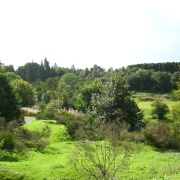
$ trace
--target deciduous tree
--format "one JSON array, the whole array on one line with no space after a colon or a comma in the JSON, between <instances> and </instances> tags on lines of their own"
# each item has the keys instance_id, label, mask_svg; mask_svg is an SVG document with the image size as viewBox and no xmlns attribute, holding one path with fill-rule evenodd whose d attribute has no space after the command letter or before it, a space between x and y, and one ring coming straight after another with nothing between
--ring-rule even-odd
<instances>
[{"instance_id":1,"label":"deciduous tree","mask_svg":"<svg viewBox=\"0 0 180 180\"><path fill-rule=\"evenodd\" d=\"M142 121L143 115L141 111L135 102L131 97L131 94L125 82L125 80L120 77L115 77L109 82L104 86L106 87L102 89L100 93L96 94L95 93L92 97L91 105L92 103L92 114L96 117L96 121L97 123L112 122L117 124L117 125L122 123L123 121L127 122L130 126L130 130L136 130L141 128L142 126Z\"/></svg>"}]
</instances>

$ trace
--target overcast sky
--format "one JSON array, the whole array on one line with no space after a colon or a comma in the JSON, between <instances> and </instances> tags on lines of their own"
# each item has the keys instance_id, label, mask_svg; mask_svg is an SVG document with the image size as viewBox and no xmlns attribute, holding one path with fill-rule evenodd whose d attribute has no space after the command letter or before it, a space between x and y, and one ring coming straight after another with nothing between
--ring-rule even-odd
<instances>
[{"instance_id":1,"label":"overcast sky","mask_svg":"<svg viewBox=\"0 0 180 180\"><path fill-rule=\"evenodd\" d=\"M74 64L76 68L80 68L91 67L95 64L107 69L111 67L118 68L131 64L155 62L164 62L171 61L180 62L180 1L168 0L92 0L0 0L0 60L6 65L13 64L15 68L29 62L33 61L39 63L46 57L52 67L56 62L58 66L65 67L70 67Z\"/></svg>"}]
</instances>

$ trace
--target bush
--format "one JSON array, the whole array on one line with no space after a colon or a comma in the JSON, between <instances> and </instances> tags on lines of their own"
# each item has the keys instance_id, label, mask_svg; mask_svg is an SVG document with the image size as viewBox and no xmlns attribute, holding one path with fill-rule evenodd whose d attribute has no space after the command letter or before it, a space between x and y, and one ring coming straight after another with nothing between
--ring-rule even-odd
<instances>
[{"instance_id":1,"label":"bush","mask_svg":"<svg viewBox=\"0 0 180 180\"><path fill-rule=\"evenodd\" d=\"M180 104L179 104L175 106L173 106L172 111L173 121L174 121L178 122L176 121L180 122Z\"/></svg>"},{"instance_id":2,"label":"bush","mask_svg":"<svg viewBox=\"0 0 180 180\"><path fill-rule=\"evenodd\" d=\"M16 140L16 150L20 153L22 153L26 151L26 148L34 148L38 150L40 150L46 147L46 146L50 143L42 138L44 137L48 137L50 135L50 131L49 127L45 127L42 132L34 131L30 131L22 127L18 129L15 134Z\"/></svg>"},{"instance_id":3,"label":"bush","mask_svg":"<svg viewBox=\"0 0 180 180\"><path fill-rule=\"evenodd\" d=\"M167 124L160 122L159 123L148 125L144 131L143 130L146 139L148 143L148 144L153 145L156 147L161 148L163 148L168 147L170 139L170 129L167 125Z\"/></svg>"},{"instance_id":4,"label":"bush","mask_svg":"<svg viewBox=\"0 0 180 180\"><path fill-rule=\"evenodd\" d=\"M155 101L152 105L153 109L152 108L152 113L153 117L156 117L160 120L164 119L166 114L169 112L169 108L168 107L165 103L161 102L159 99Z\"/></svg>"},{"instance_id":5,"label":"bush","mask_svg":"<svg viewBox=\"0 0 180 180\"><path fill-rule=\"evenodd\" d=\"M54 110L50 109L46 109L42 111L41 111L36 114L36 118L39 119L44 119L48 120L51 119L55 119L55 116L56 112Z\"/></svg>"},{"instance_id":6,"label":"bush","mask_svg":"<svg viewBox=\"0 0 180 180\"><path fill-rule=\"evenodd\" d=\"M14 150L15 146L15 141L12 134L9 132L4 131L0 132L0 142L3 142L1 149L5 150L10 151Z\"/></svg>"},{"instance_id":7,"label":"bush","mask_svg":"<svg viewBox=\"0 0 180 180\"><path fill-rule=\"evenodd\" d=\"M177 123L172 123L168 126L170 126L171 135L171 139L169 143L169 148L171 148L179 150L180 148L180 122L175 122Z\"/></svg>"},{"instance_id":8,"label":"bush","mask_svg":"<svg viewBox=\"0 0 180 180\"><path fill-rule=\"evenodd\" d=\"M80 140L87 139L91 139L92 132L91 134L93 121L94 120L92 116L88 114L82 115L81 115L77 113L73 113L65 111L60 111L60 112L56 114L56 118L57 123L62 124L66 126L66 129L68 133L71 137L73 139Z\"/></svg>"},{"instance_id":9,"label":"bush","mask_svg":"<svg viewBox=\"0 0 180 180\"><path fill-rule=\"evenodd\" d=\"M180 122L176 123L171 123L167 124L167 123L160 122L158 123L149 125L145 128L143 132L145 136L147 143L156 147L161 148L175 149L179 150L180 146Z\"/></svg>"}]
</instances>

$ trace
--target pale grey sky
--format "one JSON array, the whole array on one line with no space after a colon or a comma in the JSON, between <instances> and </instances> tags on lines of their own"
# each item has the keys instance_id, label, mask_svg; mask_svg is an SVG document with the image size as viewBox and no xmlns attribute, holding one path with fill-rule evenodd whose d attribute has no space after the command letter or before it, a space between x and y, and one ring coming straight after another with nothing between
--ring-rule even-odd
<instances>
[{"instance_id":1,"label":"pale grey sky","mask_svg":"<svg viewBox=\"0 0 180 180\"><path fill-rule=\"evenodd\" d=\"M150 62L155 62L180 61L180 13L179 9L180 5L180 1L171 0L79 0L0 0L0 60L6 65L13 64L15 68L28 62L32 61L39 63L46 57L52 66L56 62L58 66L69 67L74 64L76 68L80 68L91 67L96 64L107 69L111 67L118 68L131 64Z\"/></svg>"}]
</instances>

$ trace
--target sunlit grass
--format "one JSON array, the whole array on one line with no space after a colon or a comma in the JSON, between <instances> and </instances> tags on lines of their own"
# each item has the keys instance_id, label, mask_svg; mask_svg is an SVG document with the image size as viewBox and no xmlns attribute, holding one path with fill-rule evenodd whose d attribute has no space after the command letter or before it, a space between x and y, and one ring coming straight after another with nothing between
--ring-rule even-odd
<instances>
[{"instance_id":1,"label":"sunlit grass","mask_svg":"<svg viewBox=\"0 0 180 180\"><path fill-rule=\"evenodd\" d=\"M180 101L172 101L174 100L164 98L164 96L162 95L155 95L147 93L136 93L138 94L134 95L134 98L137 103L139 107L143 112L145 120L146 119L152 119L152 114L151 116L152 108L154 107L150 106L156 101L146 101L140 100L140 98L145 97L153 97L155 99L158 97L160 97L163 103L167 104L168 107L170 111L168 115L168 118L172 118L171 113L172 108L180 103Z\"/></svg>"}]
</instances>

